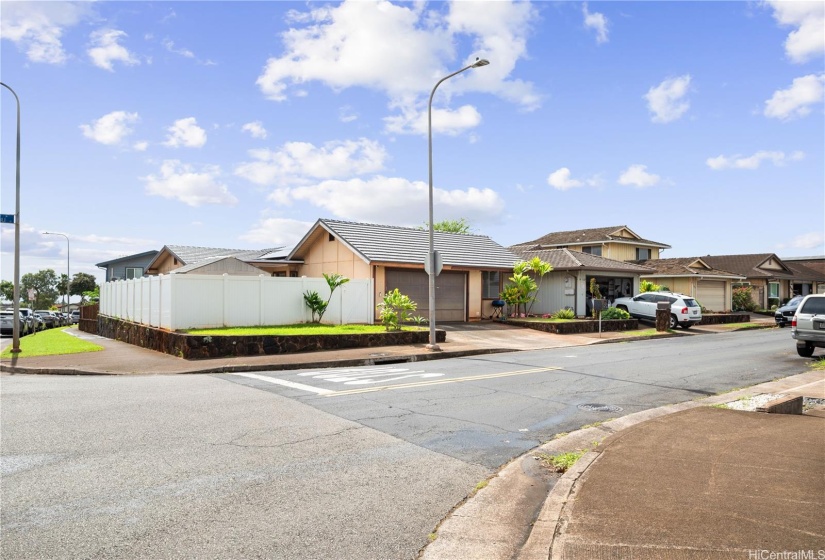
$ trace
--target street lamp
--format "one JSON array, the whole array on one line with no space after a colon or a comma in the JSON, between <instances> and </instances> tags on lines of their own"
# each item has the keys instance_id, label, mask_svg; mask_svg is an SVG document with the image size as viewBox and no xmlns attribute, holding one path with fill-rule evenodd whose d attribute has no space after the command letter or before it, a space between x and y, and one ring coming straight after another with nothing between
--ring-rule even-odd
<instances>
[{"instance_id":1,"label":"street lamp","mask_svg":"<svg viewBox=\"0 0 825 560\"><path fill-rule=\"evenodd\" d=\"M21 149L20 132L21 128L20 109L20 102L16 93L11 87L4 83L0 82L1 85L9 90L15 97L17 109L16 152L16 201L14 218L15 232L14 267L14 274L13 307L15 319L13 325L13 340L11 353L15 354L20 352L20 327L19 323L20 309L20 234L20 153Z\"/></svg>"},{"instance_id":2,"label":"street lamp","mask_svg":"<svg viewBox=\"0 0 825 560\"><path fill-rule=\"evenodd\" d=\"M428 136L429 174L429 232L429 250L428 254L429 268L429 340L428 349L434 351L442 350L437 344L435 322L436 324L435 291L436 263L434 241L433 200L432 127L432 101L437 88L440 84L448 79L469 69L489 65L489 60L476 58L476 62L448 75L437 82L434 87L429 98L428 111Z\"/></svg>"},{"instance_id":3,"label":"street lamp","mask_svg":"<svg viewBox=\"0 0 825 560\"><path fill-rule=\"evenodd\" d=\"M42 234L47 235L57 235L65 237L67 242L67 271L66 298L64 310L67 314L69 311L69 306L70 292L69 287L71 279L70 274L70 245L69 238L66 234L51 232L42 232Z\"/></svg>"}]
</instances>

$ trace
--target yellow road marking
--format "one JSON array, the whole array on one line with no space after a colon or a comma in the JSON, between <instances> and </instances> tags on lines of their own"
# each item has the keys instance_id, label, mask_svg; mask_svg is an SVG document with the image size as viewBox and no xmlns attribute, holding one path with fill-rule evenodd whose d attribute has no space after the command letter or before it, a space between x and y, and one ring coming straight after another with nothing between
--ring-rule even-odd
<instances>
[{"instance_id":1,"label":"yellow road marking","mask_svg":"<svg viewBox=\"0 0 825 560\"><path fill-rule=\"evenodd\" d=\"M333 392L323 395L326 397L332 397L358 394L389 390L413 388L471 381L491 379L557 370L562 367L546 367L491 374L480 375L421 382L400 384L376 387L372 387Z\"/></svg>"}]
</instances>

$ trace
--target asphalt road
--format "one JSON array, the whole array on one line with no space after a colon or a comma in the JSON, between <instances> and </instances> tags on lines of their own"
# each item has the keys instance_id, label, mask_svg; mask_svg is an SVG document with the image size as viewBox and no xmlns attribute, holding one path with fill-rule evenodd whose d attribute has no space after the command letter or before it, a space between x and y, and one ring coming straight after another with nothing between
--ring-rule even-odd
<instances>
[{"instance_id":1,"label":"asphalt road","mask_svg":"<svg viewBox=\"0 0 825 560\"><path fill-rule=\"evenodd\" d=\"M478 483L507 461L559 432L647 408L679 402L804 371L807 361L799 358L785 331L767 330L484 356L349 370L271 372L248 375L91 377L2 376L2 458L1 556L5 558L209 558L370 559L413 558L440 519Z\"/></svg>"}]
</instances>

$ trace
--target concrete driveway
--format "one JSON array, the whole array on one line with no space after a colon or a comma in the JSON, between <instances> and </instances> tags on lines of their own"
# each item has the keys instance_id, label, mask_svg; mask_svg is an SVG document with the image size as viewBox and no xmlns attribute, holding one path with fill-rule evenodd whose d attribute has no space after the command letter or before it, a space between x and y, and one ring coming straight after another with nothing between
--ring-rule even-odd
<instances>
[{"instance_id":1,"label":"concrete driveway","mask_svg":"<svg viewBox=\"0 0 825 560\"><path fill-rule=\"evenodd\" d=\"M505 348L515 350L534 350L591 344L599 340L598 334L578 335L558 335L510 325L497 321L483 321L468 323L438 323L437 328L445 330L447 334L447 341L463 345L469 345L481 348ZM603 333L602 335L606 340L617 333Z\"/></svg>"}]
</instances>

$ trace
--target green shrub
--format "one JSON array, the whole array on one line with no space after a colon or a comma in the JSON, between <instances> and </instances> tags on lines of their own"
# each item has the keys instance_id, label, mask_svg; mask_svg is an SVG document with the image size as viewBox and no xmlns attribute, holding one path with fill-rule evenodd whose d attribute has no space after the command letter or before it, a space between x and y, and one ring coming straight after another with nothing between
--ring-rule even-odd
<instances>
[{"instance_id":1,"label":"green shrub","mask_svg":"<svg viewBox=\"0 0 825 560\"><path fill-rule=\"evenodd\" d=\"M387 331L394 330L401 330L401 325L405 322L411 319L409 312L416 310L417 304L409 298L409 296L402 294L397 288L392 291L385 294L382 302L377 305L380 312L380 320Z\"/></svg>"},{"instance_id":2,"label":"green shrub","mask_svg":"<svg viewBox=\"0 0 825 560\"><path fill-rule=\"evenodd\" d=\"M303 294L303 297L306 305L311 311L312 318L311 323L319 322L327 307L328 303L323 300L317 291L308 291Z\"/></svg>"},{"instance_id":3,"label":"green shrub","mask_svg":"<svg viewBox=\"0 0 825 560\"><path fill-rule=\"evenodd\" d=\"M554 313L552 317L555 319L571 319L575 318L575 314L573 310L568 308L564 308L566 309L561 309Z\"/></svg>"},{"instance_id":4,"label":"green shrub","mask_svg":"<svg viewBox=\"0 0 825 560\"><path fill-rule=\"evenodd\" d=\"M610 307L602 311L601 318L604 320L625 320L630 318L630 314L626 311L614 307Z\"/></svg>"},{"instance_id":5,"label":"green shrub","mask_svg":"<svg viewBox=\"0 0 825 560\"><path fill-rule=\"evenodd\" d=\"M757 307L756 303L752 300L752 288L749 286L744 286L742 287L734 288L732 294L732 306L734 311L755 311Z\"/></svg>"}]
</instances>

